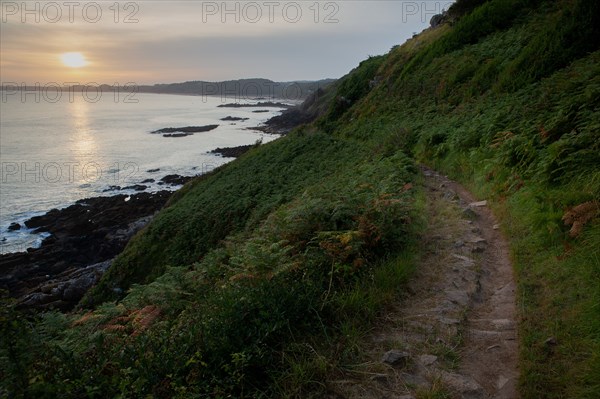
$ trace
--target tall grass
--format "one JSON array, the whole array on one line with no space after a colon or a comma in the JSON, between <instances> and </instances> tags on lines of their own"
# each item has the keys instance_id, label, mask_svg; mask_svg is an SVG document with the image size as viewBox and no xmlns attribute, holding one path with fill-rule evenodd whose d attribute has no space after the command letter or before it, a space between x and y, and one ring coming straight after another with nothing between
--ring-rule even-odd
<instances>
[{"instance_id":1,"label":"tall grass","mask_svg":"<svg viewBox=\"0 0 600 399\"><path fill-rule=\"evenodd\" d=\"M96 310L71 315L49 314L31 317L15 312L9 303L2 308L1 394L16 397L294 397L321 397L327 393L326 379L336 368L360 359L360 340L375 316L397 295L414 265L413 231L418 228L418 202L411 184L415 171L410 155L440 169L468 185L477 195L490 199L511 242L519 290L521 396L525 398L600 398L600 306L600 266L598 217L585 225L578 237L571 237L561 218L570 207L600 198L600 65L597 1L490 0L473 9L474 0L456 3L465 8L454 25L428 31L385 56L369 58L330 89L317 108L327 110L320 120L278 141L261 147L209 175L185 186L147 228L132 241L84 302Z\"/></svg>"},{"instance_id":2,"label":"tall grass","mask_svg":"<svg viewBox=\"0 0 600 399\"><path fill-rule=\"evenodd\" d=\"M320 133L292 135L254 150L237 161L218 170L209 176L187 186L152 223L143 234L134 238L103 278L99 285L88 294L84 301L87 305L98 304L105 300L119 298L118 292L125 293L132 283L147 283L161 275L167 266L175 266L189 264L199 260L215 245L230 234L254 227L276 207L293 199L307 187L331 176L361 160L365 156L362 147L352 142L339 140ZM337 157L330 157L333 152Z\"/></svg>"},{"instance_id":3,"label":"tall grass","mask_svg":"<svg viewBox=\"0 0 600 399\"><path fill-rule=\"evenodd\" d=\"M409 263L399 259L411 241L413 191L406 185L416 174L412 160L401 153L387 156L372 154L371 162L347 163L345 168L310 185L295 199L276 207L257 224L230 234L195 262L185 264L184 256L176 267L166 268L160 277L148 284L135 284L119 304L107 303L92 312L69 315L51 314L31 325L25 323L5 325L10 345L4 353L20 370L8 369L12 377L4 381L9 389L25 397L138 397L146 395L157 397L244 397L279 396L278 389L324 393L309 381L298 381L298 374L317 373L317 367L330 368L347 358L353 349L339 340L353 322L357 332L395 295L408 274ZM297 349L306 347L316 348L317 358L296 355ZM11 356L9 347L29 349ZM176 208L186 201L187 194L171 206ZM49 330L45 341L35 333ZM331 351L323 342L327 339L337 350ZM396 286L378 285L383 281L394 281ZM313 362L327 358L327 365ZM15 373L21 372L24 380L16 378Z\"/></svg>"}]
</instances>

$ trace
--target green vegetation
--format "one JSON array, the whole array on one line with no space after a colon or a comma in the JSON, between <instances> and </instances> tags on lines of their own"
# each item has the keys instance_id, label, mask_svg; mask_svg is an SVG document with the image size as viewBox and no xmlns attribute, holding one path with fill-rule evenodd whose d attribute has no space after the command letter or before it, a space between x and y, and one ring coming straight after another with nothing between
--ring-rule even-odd
<instances>
[{"instance_id":1,"label":"green vegetation","mask_svg":"<svg viewBox=\"0 0 600 399\"><path fill-rule=\"evenodd\" d=\"M351 142L331 139L319 133L302 137L289 137L275 144L279 151L258 150L243 160L249 164L256 158L284 159L281 147L309 141L341 156L332 158L339 168L335 173L320 171L320 178L293 199L273 208L259 223L249 219L245 226L224 238L200 259L186 263L180 257L178 266L165 268L159 277L145 285L133 285L120 303L105 302L93 312L64 315L52 313L41 317L35 324L13 313L4 318L16 320L6 325L6 369L17 364L28 373L10 382L13 389L27 396L40 397L137 397L140 393L163 397L238 397L259 395L280 396L290 392L317 394L322 391L319 375L352 357L353 347L332 345L339 338L350 339L359 335L387 301L395 297L409 273L412 263L403 252L411 244L413 191L407 184L415 174L413 161L400 152L389 156L373 154L361 162ZM191 196L205 196L205 190L194 191L211 178L217 179L220 173L233 173L237 170L234 164L189 187L161 216L166 218ZM311 174L319 173L316 165L307 164L297 171L308 185ZM276 173L284 177L288 172L283 164ZM26 351L11 351L15 348L31 348ZM135 256L126 251L121 258ZM296 180L290 179L283 191Z\"/></svg>"},{"instance_id":2,"label":"green vegetation","mask_svg":"<svg viewBox=\"0 0 600 399\"><path fill-rule=\"evenodd\" d=\"M599 4L592 0L457 1L457 22L421 34L382 57L370 57L319 99L328 102L320 119L275 142L253 150L236 161L186 186L145 230L133 240L83 304L94 309L69 315L52 313L31 317L16 313L8 303L2 310L1 392L12 392L14 397L322 397L327 391L327 379L336 369L355 362L360 353L360 339L376 316L401 292L418 251L414 238L419 228L419 199L410 183L415 177L413 158L448 173L491 202L511 243L519 290L521 393L522 398L600 398L600 226L597 219L600 194L600 97ZM566 212L585 203L587 214L574 209L565 219ZM569 231L564 219L580 223Z\"/></svg>"},{"instance_id":3,"label":"green vegetation","mask_svg":"<svg viewBox=\"0 0 600 399\"><path fill-rule=\"evenodd\" d=\"M186 186L171 200L167 209L160 213L144 234L132 242L117 260L99 286L87 296L85 303L97 303L118 297L114 290L125 292L132 283L147 283L161 275L168 266L187 265L199 260L211 249L230 234L243 230L250 231L280 205L288 202L302 193L306 188L319 183L347 168L352 162L361 163L365 161L365 154L358 143L342 141L320 133L308 134L299 133L254 150L227 166ZM328 156L336 153L336 157Z\"/></svg>"}]
</instances>

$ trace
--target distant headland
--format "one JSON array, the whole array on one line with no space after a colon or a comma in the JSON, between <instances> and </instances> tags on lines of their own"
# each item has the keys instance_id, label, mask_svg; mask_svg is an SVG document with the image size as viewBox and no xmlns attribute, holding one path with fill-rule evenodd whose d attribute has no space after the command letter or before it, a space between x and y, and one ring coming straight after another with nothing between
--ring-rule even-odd
<instances>
[{"instance_id":1,"label":"distant headland","mask_svg":"<svg viewBox=\"0 0 600 399\"><path fill-rule=\"evenodd\" d=\"M66 92L81 92L90 93L105 92L171 94L205 96L220 96L225 99L238 101L243 100L253 100L284 99L288 101L302 101L320 89L324 89L336 79L326 79L314 81L301 81L277 82L267 79L255 78L214 82L204 81L191 81L176 83L164 83L149 85L139 85L134 82L107 84L91 83L76 83L62 84L53 82L45 84L26 82L5 82L0 88L3 92L3 96L25 92L29 93L38 91L43 93L59 91Z\"/></svg>"}]
</instances>

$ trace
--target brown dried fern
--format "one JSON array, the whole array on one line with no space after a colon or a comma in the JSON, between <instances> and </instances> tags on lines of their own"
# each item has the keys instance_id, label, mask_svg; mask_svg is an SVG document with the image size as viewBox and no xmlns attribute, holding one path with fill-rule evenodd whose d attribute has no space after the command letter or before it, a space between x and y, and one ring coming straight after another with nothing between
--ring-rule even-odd
<instances>
[{"instance_id":1,"label":"brown dried fern","mask_svg":"<svg viewBox=\"0 0 600 399\"><path fill-rule=\"evenodd\" d=\"M582 232L583 228L588 222L596 217L600 214L600 202L596 201L589 201L578 205L566 211L561 220L568 226L572 226L569 233L571 237L577 237Z\"/></svg>"},{"instance_id":2,"label":"brown dried fern","mask_svg":"<svg viewBox=\"0 0 600 399\"><path fill-rule=\"evenodd\" d=\"M84 324L88 321L92 319L97 317L97 316L93 311L89 311L80 318L76 320L72 323L72 327L77 326Z\"/></svg>"},{"instance_id":3,"label":"brown dried fern","mask_svg":"<svg viewBox=\"0 0 600 399\"><path fill-rule=\"evenodd\" d=\"M119 316L113 319L108 323L101 327L104 331L115 332L127 332L132 330L130 336L135 337L145 330L149 328L152 323L160 316L160 310L157 306L149 305L144 308L132 311L125 315Z\"/></svg>"},{"instance_id":4,"label":"brown dried fern","mask_svg":"<svg viewBox=\"0 0 600 399\"><path fill-rule=\"evenodd\" d=\"M127 326L123 325L115 324L108 324L110 325L105 325L103 328L104 331L113 332L126 332L127 330Z\"/></svg>"},{"instance_id":5,"label":"brown dried fern","mask_svg":"<svg viewBox=\"0 0 600 399\"><path fill-rule=\"evenodd\" d=\"M139 310L137 310L131 313L132 323L134 327L134 332L130 335L137 336L142 332L150 327L153 323L160 315L160 310L157 306L149 305Z\"/></svg>"}]
</instances>

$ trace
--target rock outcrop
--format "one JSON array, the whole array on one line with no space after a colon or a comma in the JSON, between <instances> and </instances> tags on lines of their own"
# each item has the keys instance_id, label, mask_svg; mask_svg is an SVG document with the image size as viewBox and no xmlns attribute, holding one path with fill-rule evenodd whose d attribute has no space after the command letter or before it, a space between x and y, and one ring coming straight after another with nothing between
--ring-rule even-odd
<instances>
[{"instance_id":1,"label":"rock outcrop","mask_svg":"<svg viewBox=\"0 0 600 399\"><path fill-rule=\"evenodd\" d=\"M157 211L162 208L171 194L170 190L156 193L141 193L129 196L122 194L110 197L98 197L81 200L64 209L54 209L41 216L34 217L26 221L25 225L38 233L50 233L40 247L23 252L0 255L0 288L8 291L9 295L17 299L20 307L41 309L54 308L65 310L72 308L110 265L110 261L123 250L130 238L146 225Z\"/></svg>"}]
</instances>

